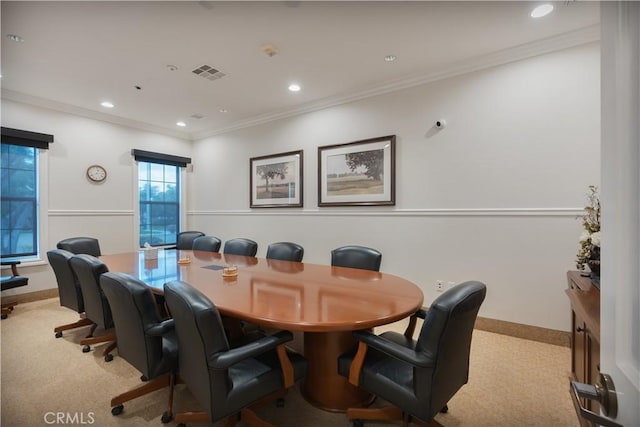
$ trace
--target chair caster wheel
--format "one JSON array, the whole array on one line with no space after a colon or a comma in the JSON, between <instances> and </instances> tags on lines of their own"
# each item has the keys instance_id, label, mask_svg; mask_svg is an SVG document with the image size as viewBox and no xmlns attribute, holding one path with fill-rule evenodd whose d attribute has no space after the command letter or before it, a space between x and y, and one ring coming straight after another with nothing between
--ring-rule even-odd
<instances>
[{"instance_id":1,"label":"chair caster wheel","mask_svg":"<svg viewBox=\"0 0 640 427\"><path fill-rule=\"evenodd\" d=\"M278 398L276 401L276 407L281 408L285 406L285 402L284 398Z\"/></svg>"},{"instance_id":2,"label":"chair caster wheel","mask_svg":"<svg viewBox=\"0 0 640 427\"><path fill-rule=\"evenodd\" d=\"M448 407L446 404L440 411L440 413L446 414L447 412L448 414Z\"/></svg>"},{"instance_id":3,"label":"chair caster wheel","mask_svg":"<svg viewBox=\"0 0 640 427\"><path fill-rule=\"evenodd\" d=\"M111 362L113 359L113 355L111 354L106 354L104 357L105 362Z\"/></svg>"},{"instance_id":4,"label":"chair caster wheel","mask_svg":"<svg viewBox=\"0 0 640 427\"><path fill-rule=\"evenodd\" d=\"M59 338L63 336L63 333L60 331L55 333L55 338Z\"/></svg>"},{"instance_id":5,"label":"chair caster wheel","mask_svg":"<svg viewBox=\"0 0 640 427\"><path fill-rule=\"evenodd\" d=\"M85 345L84 347L83 345L82 351L83 353L87 353L90 352L91 348L89 345Z\"/></svg>"},{"instance_id":6,"label":"chair caster wheel","mask_svg":"<svg viewBox=\"0 0 640 427\"><path fill-rule=\"evenodd\" d=\"M112 415L116 416L121 414L123 411L124 407L122 404L112 408L111 411Z\"/></svg>"},{"instance_id":7,"label":"chair caster wheel","mask_svg":"<svg viewBox=\"0 0 640 427\"><path fill-rule=\"evenodd\" d=\"M164 424L168 423L173 420L173 416L169 414L165 411L165 413L164 411L161 418L161 422Z\"/></svg>"},{"instance_id":8,"label":"chair caster wheel","mask_svg":"<svg viewBox=\"0 0 640 427\"><path fill-rule=\"evenodd\" d=\"M142 375L140 378L141 381L144 382L148 381L148 378L146 376Z\"/></svg>"},{"instance_id":9,"label":"chair caster wheel","mask_svg":"<svg viewBox=\"0 0 640 427\"><path fill-rule=\"evenodd\" d=\"M353 419L353 427L364 427L364 425L363 421L359 419L355 419L354 421Z\"/></svg>"},{"instance_id":10,"label":"chair caster wheel","mask_svg":"<svg viewBox=\"0 0 640 427\"><path fill-rule=\"evenodd\" d=\"M0 317L1 319L5 319L9 316L6 314L1 314Z\"/></svg>"}]
</instances>

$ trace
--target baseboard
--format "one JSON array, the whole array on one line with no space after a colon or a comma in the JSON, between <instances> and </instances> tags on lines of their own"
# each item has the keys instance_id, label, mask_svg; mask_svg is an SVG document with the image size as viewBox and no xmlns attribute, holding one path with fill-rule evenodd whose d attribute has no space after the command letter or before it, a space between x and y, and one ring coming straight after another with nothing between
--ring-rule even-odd
<instances>
[{"instance_id":1,"label":"baseboard","mask_svg":"<svg viewBox=\"0 0 640 427\"><path fill-rule=\"evenodd\" d=\"M570 333L568 332L528 325L505 321L481 317L477 317L475 328L481 330L506 335L540 342L559 346L570 347Z\"/></svg>"},{"instance_id":2,"label":"baseboard","mask_svg":"<svg viewBox=\"0 0 640 427\"><path fill-rule=\"evenodd\" d=\"M475 325L476 329L540 342L559 346L570 347L570 333L568 332L505 321L481 317L477 317ZM2 303L24 303L58 297L58 288L49 289L3 297L2 298Z\"/></svg>"},{"instance_id":3,"label":"baseboard","mask_svg":"<svg viewBox=\"0 0 640 427\"><path fill-rule=\"evenodd\" d=\"M2 303L24 303L36 301L53 298L58 298L59 295L57 287L52 289L49 289L31 292L2 297Z\"/></svg>"}]
</instances>

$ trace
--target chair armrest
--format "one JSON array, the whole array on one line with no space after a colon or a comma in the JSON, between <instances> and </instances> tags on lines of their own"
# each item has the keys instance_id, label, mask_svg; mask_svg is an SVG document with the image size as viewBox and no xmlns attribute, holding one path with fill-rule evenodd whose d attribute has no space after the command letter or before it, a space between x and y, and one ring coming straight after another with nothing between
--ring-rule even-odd
<instances>
[{"instance_id":1,"label":"chair armrest","mask_svg":"<svg viewBox=\"0 0 640 427\"><path fill-rule=\"evenodd\" d=\"M18 276L19 274L16 266L22 262L18 260L14 260L16 261L2 261L0 262L2 266L11 266L12 275L14 276Z\"/></svg>"},{"instance_id":2,"label":"chair armrest","mask_svg":"<svg viewBox=\"0 0 640 427\"><path fill-rule=\"evenodd\" d=\"M174 319L167 319L147 329L145 333L150 336L162 336L174 329Z\"/></svg>"},{"instance_id":3,"label":"chair armrest","mask_svg":"<svg viewBox=\"0 0 640 427\"><path fill-rule=\"evenodd\" d=\"M242 360L262 354L292 340L294 335L288 331L281 331L273 335L267 336L255 341L236 348L231 349L227 351L215 353L208 356L208 366L215 369L226 369Z\"/></svg>"},{"instance_id":4,"label":"chair armrest","mask_svg":"<svg viewBox=\"0 0 640 427\"><path fill-rule=\"evenodd\" d=\"M404 333L405 337L412 340L417 322L417 318L425 319L427 314L425 308L420 308L414 313L409 317L409 323Z\"/></svg>"},{"instance_id":5,"label":"chair armrest","mask_svg":"<svg viewBox=\"0 0 640 427\"><path fill-rule=\"evenodd\" d=\"M411 349L394 343L384 339L366 330L362 330L360 331L354 331L353 336L358 340L377 350L397 359L419 367L427 368L435 366L435 361L430 357L424 354L418 353Z\"/></svg>"},{"instance_id":6,"label":"chair armrest","mask_svg":"<svg viewBox=\"0 0 640 427\"><path fill-rule=\"evenodd\" d=\"M424 320L426 317L427 313L427 309L425 308L420 308L413 314L412 315L413 318L414 316L420 318Z\"/></svg>"}]
</instances>

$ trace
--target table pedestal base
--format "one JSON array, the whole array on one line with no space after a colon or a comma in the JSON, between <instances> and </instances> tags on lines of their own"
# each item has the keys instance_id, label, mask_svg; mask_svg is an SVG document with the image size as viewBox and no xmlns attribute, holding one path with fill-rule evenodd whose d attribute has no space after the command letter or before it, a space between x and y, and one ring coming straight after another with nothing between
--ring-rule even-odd
<instances>
[{"instance_id":1,"label":"table pedestal base","mask_svg":"<svg viewBox=\"0 0 640 427\"><path fill-rule=\"evenodd\" d=\"M337 367L338 356L356 347L356 343L350 330L344 332L324 332L320 333L304 332L304 342L305 356L308 362L308 371L301 388L303 397L311 404L321 409L333 412L345 412L347 408L366 406L372 402L373 396L369 393L349 383L346 378L338 374Z\"/></svg>"}]
</instances>

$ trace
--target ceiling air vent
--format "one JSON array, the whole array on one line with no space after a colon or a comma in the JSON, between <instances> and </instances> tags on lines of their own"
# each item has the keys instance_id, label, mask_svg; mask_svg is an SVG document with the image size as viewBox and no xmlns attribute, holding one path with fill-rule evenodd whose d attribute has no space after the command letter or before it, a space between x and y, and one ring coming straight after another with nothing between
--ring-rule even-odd
<instances>
[{"instance_id":1,"label":"ceiling air vent","mask_svg":"<svg viewBox=\"0 0 640 427\"><path fill-rule=\"evenodd\" d=\"M204 118L204 116L200 114L196 113L197 114L192 114L190 117L194 119L200 119Z\"/></svg>"},{"instance_id":2,"label":"ceiling air vent","mask_svg":"<svg viewBox=\"0 0 640 427\"><path fill-rule=\"evenodd\" d=\"M223 77L227 75L208 65L203 65L191 71L201 77L205 78L209 80L215 80Z\"/></svg>"}]
</instances>

